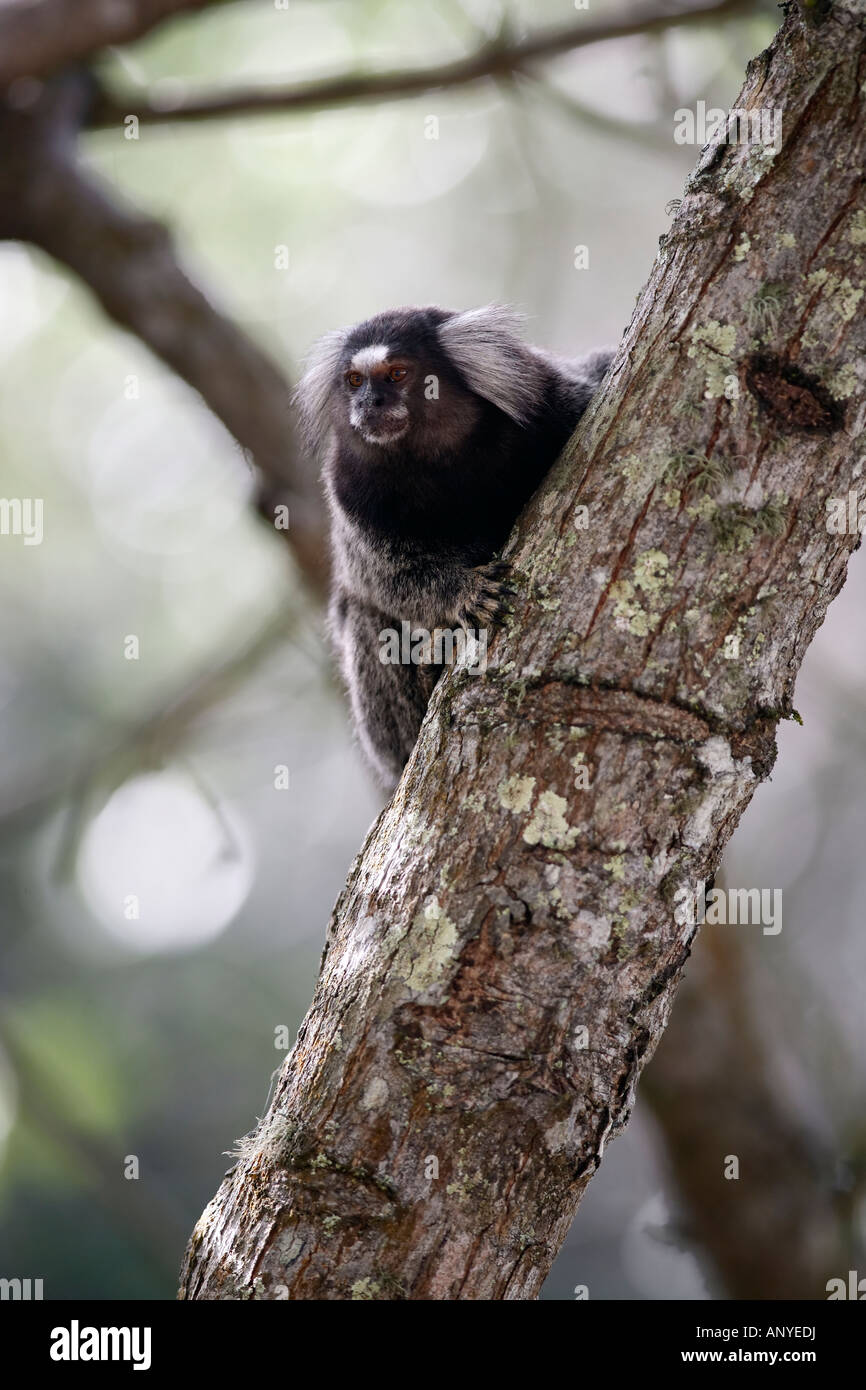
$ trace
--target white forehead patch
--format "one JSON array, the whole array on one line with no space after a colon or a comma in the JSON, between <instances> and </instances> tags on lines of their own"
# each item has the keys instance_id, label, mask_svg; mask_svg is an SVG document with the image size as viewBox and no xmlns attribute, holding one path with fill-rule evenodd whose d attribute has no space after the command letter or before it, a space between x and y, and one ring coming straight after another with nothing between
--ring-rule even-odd
<instances>
[{"instance_id":1,"label":"white forehead patch","mask_svg":"<svg viewBox=\"0 0 866 1390\"><path fill-rule=\"evenodd\" d=\"M388 344L375 344L363 348L354 354L350 364L354 370L367 371L380 364L388 358L390 351Z\"/></svg>"}]
</instances>

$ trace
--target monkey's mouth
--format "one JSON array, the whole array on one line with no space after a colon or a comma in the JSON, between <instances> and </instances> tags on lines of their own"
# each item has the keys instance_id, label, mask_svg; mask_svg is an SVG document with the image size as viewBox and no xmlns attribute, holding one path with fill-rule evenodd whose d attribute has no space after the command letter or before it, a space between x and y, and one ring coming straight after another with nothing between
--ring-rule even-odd
<instances>
[{"instance_id":1,"label":"monkey's mouth","mask_svg":"<svg viewBox=\"0 0 866 1390\"><path fill-rule=\"evenodd\" d=\"M395 442L405 435L409 427L408 419L402 418L395 420L383 419L378 421L361 423L355 427L367 443L377 445L385 445Z\"/></svg>"},{"instance_id":2,"label":"monkey's mouth","mask_svg":"<svg viewBox=\"0 0 866 1390\"><path fill-rule=\"evenodd\" d=\"M405 406L399 406L393 409L375 415L357 414L353 413L351 420L352 426L368 444L381 446L394 443L406 433L409 427L409 412Z\"/></svg>"}]
</instances>

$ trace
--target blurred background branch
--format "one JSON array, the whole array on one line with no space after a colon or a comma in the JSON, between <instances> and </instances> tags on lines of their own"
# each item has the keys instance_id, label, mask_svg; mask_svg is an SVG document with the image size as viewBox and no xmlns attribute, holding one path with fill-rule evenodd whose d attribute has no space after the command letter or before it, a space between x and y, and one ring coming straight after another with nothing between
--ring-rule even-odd
<instances>
[{"instance_id":1,"label":"blurred background branch","mask_svg":"<svg viewBox=\"0 0 866 1390\"><path fill-rule=\"evenodd\" d=\"M73 0L73 5L67 0L6 0L0 11L0 86L5 86L20 77L37 78L48 75L62 67L72 65L109 46L128 43L140 37L152 28L185 11L199 10L227 0Z\"/></svg>"},{"instance_id":2,"label":"blurred background branch","mask_svg":"<svg viewBox=\"0 0 866 1390\"><path fill-rule=\"evenodd\" d=\"M812 1299L828 1279L862 1261L863 1244L856 1226L856 1204L866 1172L855 1178L833 1154L838 1138L821 1131L812 1117L796 1113L789 1091L782 1085L775 1051L784 1040L763 1038L758 1023L761 1012L755 987L749 988L752 959L734 932L704 930L699 936L667 1030L645 1075L642 1094L657 1122L670 1170L680 1234L708 1260L711 1283L736 1299ZM836 1062L846 1049L839 1035L832 1046ZM824 1019L824 1027L832 1034L832 1020ZM737 1162L736 1176L731 1176L731 1159Z\"/></svg>"},{"instance_id":3,"label":"blurred background branch","mask_svg":"<svg viewBox=\"0 0 866 1390\"><path fill-rule=\"evenodd\" d=\"M296 446L290 407L290 387L283 373L230 318L216 309L180 267L168 230L158 221L122 204L84 170L78 155L78 133L92 101L92 85L86 73L74 71L51 80L25 109L0 110L0 234L35 244L78 275L99 300L108 317L133 333L197 391L243 447L247 448L261 473L260 509L273 522L277 506L288 507L288 519L282 529L304 574L319 594L325 586L327 569L322 511L316 479Z\"/></svg>"},{"instance_id":4,"label":"blurred background branch","mask_svg":"<svg viewBox=\"0 0 866 1390\"><path fill-rule=\"evenodd\" d=\"M201 97L153 102L143 93L101 94L88 121L93 128L118 125L131 113L147 123L199 120L239 115L319 110L331 107L400 99L432 91L471 85L490 77L500 79L533 72L534 65L583 47L641 35L650 36L676 26L711 23L754 9L754 0L719 0L714 5L646 7L609 21L582 20L519 40L509 40L507 22L501 34L467 57L438 66L363 74L346 74L283 89L253 88Z\"/></svg>"}]
</instances>

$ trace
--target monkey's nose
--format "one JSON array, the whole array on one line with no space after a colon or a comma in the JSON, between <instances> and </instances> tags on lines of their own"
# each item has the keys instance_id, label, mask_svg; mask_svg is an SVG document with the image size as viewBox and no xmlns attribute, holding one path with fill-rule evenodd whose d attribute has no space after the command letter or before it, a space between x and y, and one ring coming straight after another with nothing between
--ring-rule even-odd
<instances>
[{"instance_id":1,"label":"monkey's nose","mask_svg":"<svg viewBox=\"0 0 866 1390\"><path fill-rule=\"evenodd\" d=\"M385 403L385 399L383 394L373 394L371 400L371 405L375 408L379 408L383 407Z\"/></svg>"}]
</instances>

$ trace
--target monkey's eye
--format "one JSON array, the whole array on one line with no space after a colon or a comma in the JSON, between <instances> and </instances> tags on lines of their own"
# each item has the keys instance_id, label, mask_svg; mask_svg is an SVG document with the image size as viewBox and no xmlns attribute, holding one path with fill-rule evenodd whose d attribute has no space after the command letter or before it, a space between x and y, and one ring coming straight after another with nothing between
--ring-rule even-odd
<instances>
[{"instance_id":1,"label":"monkey's eye","mask_svg":"<svg viewBox=\"0 0 866 1390\"><path fill-rule=\"evenodd\" d=\"M358 371L352 370L346 373L345 378L348 385L353 389L357 389L362 384L363 378L362 374Z\"/></svg>"},{"instance_id":2,"label":"monkey's eye","mask_svg":"<svg viewBox=\"0 0 866 1390\"><path fill-rule=\"evenodd\" d=\"M387 379L392 382L399 382L405 379L408 374L407 368L400 366L392 366L387 375Z\"/></svg>"}]
</instances>

